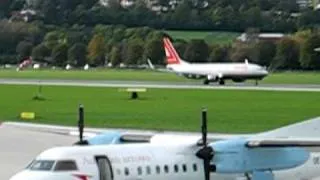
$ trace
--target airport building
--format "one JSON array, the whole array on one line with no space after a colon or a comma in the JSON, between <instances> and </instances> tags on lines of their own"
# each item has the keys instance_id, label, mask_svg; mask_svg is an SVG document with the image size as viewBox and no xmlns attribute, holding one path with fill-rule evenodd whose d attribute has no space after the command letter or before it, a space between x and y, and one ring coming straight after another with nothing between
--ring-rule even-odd
<instances>
[{"instance_id":1,"label":"airport building","mask_svg":"<svg viewBox=\"0 0 320 180\"><path fill-rule=\"evenodd\" d=\"M319 9L320 7L320 0L297 0L297 3L301 9L302 8L313 7L315 9Z\"/></svg>"}]
</instances>

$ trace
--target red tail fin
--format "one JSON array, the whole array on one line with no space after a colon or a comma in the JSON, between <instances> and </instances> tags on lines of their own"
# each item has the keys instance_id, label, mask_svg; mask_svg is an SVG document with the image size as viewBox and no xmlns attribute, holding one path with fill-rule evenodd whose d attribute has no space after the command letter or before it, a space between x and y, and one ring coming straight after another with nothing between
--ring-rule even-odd
<instances>
[{"instance_id":1,"label":"red tail fin","mask_svg":"<svg viewBox=\"0 0 320 180\"><path fill-rule=\"evenodd\" d=\"M163 38L164 47L166 55L167 60L167 64L180 64L181 60L181 59L176 51L169 38Z\"/></svg>"}]
</instances>

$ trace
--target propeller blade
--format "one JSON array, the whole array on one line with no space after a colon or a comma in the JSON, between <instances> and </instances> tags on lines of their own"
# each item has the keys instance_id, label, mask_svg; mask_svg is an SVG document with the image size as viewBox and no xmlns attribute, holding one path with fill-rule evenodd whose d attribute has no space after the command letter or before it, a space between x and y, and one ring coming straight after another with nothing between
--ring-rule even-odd
<instances>
[{"instance_id":1,"label":"propeller blade","mask_svg":"<svg viewBox=\"0 0 320 180\"><path fill-rule=\"evenodd\" d=\"M202 142L204 146L207 146L207 109L203 108L202 113Z\"/></svg>"},{"instance_id":2,"label":"propeller blade","mask_svg":"<svg viewBox=\"0 0 320 180\"><path fill-rule=\"evenodd\" d=\"M206 159L204 159L204 166L205 180L210 180L210 160Z\"/></svg>"},{"instance_id":3,"label":"propeller blade","mask_svg":"<svg viewBox=\"0 0 320 180\"><path fill-rule=\"evenodd\" d=\"M83 105L80 105L79 108L79 119L78 123L79 135L79 141L80 143L83 142L83 137L84 121L84 109Z\"/></svg>"}]
</instances>

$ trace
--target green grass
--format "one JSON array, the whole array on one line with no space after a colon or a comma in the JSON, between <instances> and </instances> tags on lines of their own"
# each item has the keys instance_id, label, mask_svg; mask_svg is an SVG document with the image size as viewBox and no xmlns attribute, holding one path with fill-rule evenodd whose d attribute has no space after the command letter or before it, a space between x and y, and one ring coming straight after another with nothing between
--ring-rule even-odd
<instances>
[{"instance_id":1,"label":"green grass","mask_svg":"<svg viewBox=\"0 0 320 180\"><path fill-rule=\"evenodd\" d=\"M1 100L0 103L0 119L5 120L20 121L19 116L21 112L35 111L37 118L31 122L70 125L76 125L77 121L77 108L80 103L83 103L85 107L85 119L88 126L104 128L110 127L133 128L166 130L199 131L200 127L200 111L203 106L208 107L208 114L209 128L210 132L235 132L239 133L246 132L256 132L271 129L313 117L319 116L320 98L320 93L312 92L276 92L254 91L214 90L185 90L163 89L148 89L148 92L140 94L141 99L137 100L130 100L127 92L119 92L117 88L70 87L48 86L43 87L43 94L46 99L45 101L36 101L31 99L37 92L38 86L0 85Z\"/></svg>"},{"instance_id":2,"label":"green grass","mask_svg":"<svg viewBox=\"0 0 320 180\"><path fill-rule=\"evenodd\" d=\"M233 32L229 32L209 31L164 31L167 33L172 37L175 39L183 39L188 41L192 39L203 39L209 44L225 44L232 43L232 41L236 39L240 34L240 33Z\"/></svg>"},{"instance_id":3,"label":"green grass","mask_svg":"<svg viewBox=\"0 0 320 180\"><path fill-rule=\"evenodd\" d=\"M172 73L158 72L146 70L119 70L109 69L105 70L75 71L77 70L70 71L54 70L43 70L37 71L29 70L17 72L13 70L0 70L0 78L19 78L42 79L60 79L83 80L116 80L139 81L155 81L182 82L193 82L201 84L203 82L200 80L191 80L184 77L178 76ZM283 73L273 73L266 77L261 83L264 84L316 84L320 85L320 72L287 72ZM230 81L226 82L230 84Z\"/></svg>"},{"instance_id":4,"label":"green grass","mask_svg":"<svg viewBox=\"0 0 320 180\"><path fill-rule=\"evenodd\" d=\"M320 72L285 72L283 73L275 73L271 74L262 81L262 83L267 84L315 84L320 85Z\"/></svg>"}]
</instances>

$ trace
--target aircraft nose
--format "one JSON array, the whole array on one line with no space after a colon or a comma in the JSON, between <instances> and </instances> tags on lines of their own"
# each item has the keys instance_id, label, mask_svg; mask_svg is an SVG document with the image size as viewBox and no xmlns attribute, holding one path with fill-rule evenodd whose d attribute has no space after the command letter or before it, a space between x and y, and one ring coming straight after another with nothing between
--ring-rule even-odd
<instances>
[{"instance_id":1,"label":"aircraft nose","mask_svg":"<svg viewBox=\"0 0 320 180\"><path fill-rule=\"evenodd\" d=\"M270 73L266 70L264 70L263 73L264 75L268 75Z\"/></svg>"}]
</instances>

